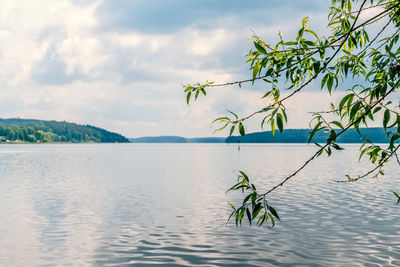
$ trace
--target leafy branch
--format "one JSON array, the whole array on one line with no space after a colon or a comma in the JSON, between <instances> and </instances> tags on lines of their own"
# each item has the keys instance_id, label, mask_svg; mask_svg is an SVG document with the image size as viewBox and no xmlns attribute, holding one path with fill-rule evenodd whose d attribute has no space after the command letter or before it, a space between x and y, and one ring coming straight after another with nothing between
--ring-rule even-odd
<instances>
[{"instance_id":1,"label":"leafy branch","mask_svg":"<svg viewBox=\"0 0 400 267\"><path fill-rule=\"evenodd\" d=\"M336 150L344 150L337 143L338 138L353 127L365 141L360 150L360 158L366 156L376 167L355 179L348 176L348 181L356 181L374 173L383 174L382 168L390 159L395 158L400 165L400 161L397 152L400 145L396 145L400 138L400 105L393 108L390 101L384 102L398 90L400 79L400 15L400 2L391 0L364 0L355 11L352 5L355 0L332 0L328 18L331 35L320 37L311 29L307 17L303 19L295 41L285 41L280 33L280 41L275 45L270 45L256 35L252 37L254 48L246 57L253 75L250 79L218 84L209 82L192 85L184 85L188 105L192 96L196 100L200 94L206 95L206 88L233 85L263 80L271 88L261 97L271 99L268 105L241 118L235 112L228 111L229 115L217 118L213 121L223 124L216 131L228 128L231 137L237 128L239 135L246 135L244 121L262 113L261 128L266 124L270 125L272 133L277 129L282 133L288 120L285 102L308 86L319 77L321 77L321 89L326 88L329 94L333 93L341 81L347 80L363 79L362 85L358 83L348 90L335 106L333 102L329 111L312 112L313 118L310 123L309 143L321 131L329 134L324 144L317 144L318 150L298 168L264 193L259 192L246 174L241 171L237 183L229 191L239 190L248 193L241 205L237 208L230 204L233 210L230 218L235 216L236 225L241 224L245 213L250 222L257 219L260 225L269 218L272 226L276 223L273 219L279 218L269 208L266 196L293 178L315 159L325 152L329 156ZM383 116L382 123L388 143L386 148L377 145L361 135L360 126L368 127L368 123L379 115ZM371 41L367 27L388 17ZM359 23L360 14L366 10L378 7L383 8L383 10ZM292 90L284 96L281 95L283 81L285 91ZM338 118L329 121L325 114L329 114ZM263 213L265 220L260 219Z\"/></svg>"}]
</instances>

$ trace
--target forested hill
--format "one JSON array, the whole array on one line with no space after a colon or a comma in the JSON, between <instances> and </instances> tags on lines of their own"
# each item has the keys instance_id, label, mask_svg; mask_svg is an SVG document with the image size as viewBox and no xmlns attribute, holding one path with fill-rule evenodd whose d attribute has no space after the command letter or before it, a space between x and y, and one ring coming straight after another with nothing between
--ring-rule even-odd
<instances>
[{"instance_id":1,"label":"forested hill","mask_svg":"<svg viewBox=\"0 0 400 267\"><path fill-rule=\"evenodd\" d=\"M310 129L285 129L283 133L276 131L274 137L271 131L259 132L246 134L245 136L233 136L229 138L212 137L188 138L177 136L159 136L149 137L131 138L130 141L136 143L224 143L222 142L231 143L236 143L239 141L242 143L308 143ZM387 143L388 141L383 128L375 128L360 128L360 132L362 136L367 137L373 142L378 143ZM338 137L337 142L340 143L363 143L364 141L356 131L355 129L350 129L342 135ZM313 137L313 142L324 143L328 137L328 133L319 132Z\"/></svg>"},{"instance_id":2,"label":"forested hill","mask_svg":"<svg viewBox=\"0 0 400 267\"><path fill-rule=\"evenodd\" d=\"M3 143L4 141L39 142L113 142L129 142L129 140L123 136L91 125L80 125L75 123L65 122L28 119L0 119L0 139Z\"/></svg>"}]
</instances>

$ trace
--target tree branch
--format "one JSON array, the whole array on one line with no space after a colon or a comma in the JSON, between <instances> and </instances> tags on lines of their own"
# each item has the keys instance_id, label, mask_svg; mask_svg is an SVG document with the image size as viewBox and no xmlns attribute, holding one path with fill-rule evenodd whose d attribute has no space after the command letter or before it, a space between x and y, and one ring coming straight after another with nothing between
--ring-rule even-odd
<instances>
[{"instance_id":1,"label":"tree branch","mask_svg":"<svg viewBox=\"0 0 400 267\"><path fill-rule=\"evenodd\" d=\"M284 101L288 99L300 91L314 80L322 71L326 69L339 52L344 44L347 40L353 30L361 12L359 11L350 29L336 51L335 52L332 57L330 57L328 61L327 61L322 69L321 69L311 77L308 81L303 84L297 89L295 90L287 96L278 101L278 104L281 105ZM259 113L263 112L270 107L274 106L277 103L273 103L266 107L247 116L239 120L242 121L246 120ZM364 0L360 8L360 10L361 10L367 1L368 0Z\"/></svg>"},{"instance_id":2,"label":"tree branch","mask_svg":"<svg viewBox=\"0 0 400 267\"><path fill-rule=\"evenodd\" d=\"M265 193L262 195L266 195L277 189L279 187L283 186L286 182L292 178L303 169L313 160L327 147L331 144L327 143L323 146L311 157L299 168L293 173L284 179ZM336 135L337 138L349 129L355 124L359 122L377 105L387 97L387 96L395 91L400 83L400 78L393 87L383 96L372 105L360 116L354 121Z\"/></svg>"},{"instance_id":3,"label":"tree branch","mask_svg":"<svg viewBox=\"0 0 400 267\"><path fill-rule=\"evenodd\" d=\"M363 175L360 176L356 178L349 178L349 180L337 180L339 181L334 180L335 182L342 183L354 182L359 180L368 176L377 170L382 168L383 165L387 163L390 158L395 155L397 159L398 160L396 152L400 147L400 145L398 145L387 158L374 168Z\"/></svg>"},{"instance_id":4,"label":"tree branch","mask_svg":"<svg viewBox=\"0 0 400 267\"><path fill-rule=\"evenodd\" d=\"M390 8L367 20L363 23L353 28L348 32L339 37L331 42L327 47L332 47L333 44L340 40L344 37L348 38L348 36L351 32L363 27L383 18L385 14L392 10L400 5L400 3L398 3ZM249 82L253 82L257 80L263 79L269 77L266 75L262 76L260 76L253 79L248 79L237 81L218 84L212 84L207 87L217 87L233 85L245 83ZM312 56L314 54L318 52L319 51L316 51L311 53L300 61L294 63L288 67L284 68L279 71L280 72L284 71L292 67L297 64L298 64ZM360 13L360 9L358 12L357 18L358 17ZM363 2L364 6L365 2Z\"/></svg>"}]
</instances>

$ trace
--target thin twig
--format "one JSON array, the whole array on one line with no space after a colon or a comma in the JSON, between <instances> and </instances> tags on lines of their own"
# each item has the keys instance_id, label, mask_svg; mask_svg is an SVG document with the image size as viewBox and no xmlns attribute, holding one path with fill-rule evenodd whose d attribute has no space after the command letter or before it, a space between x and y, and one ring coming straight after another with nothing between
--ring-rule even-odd
<instances>
[{"instance_id":1,"label":"thin twig","mask_svg":"<svg viewBox=\"0 0 400 267\"><path fill-rule=\"evenodd\" d=\"M398 155L395 151L395 156L398 164L400 165L400 160Z\"/></svg>"},{"instance_id":2,"label":"thin twig","mask_svg":"<svg viewBox=\"0 0 400 267\"><path fill-rule=\"evenodd\" d=\"M378 33L374 38L373 40L368 43L368 44L362 51L358 53L357 57L367 50L377 39L385 30L390 24L392 21L394 17L400 10L400 9L396 11L396 12L390 19L387 23Z\"/></svg>"},{"instance_id":3,"label":"thin twig","mask_svg":"<svg viewBox=\"0 0 400 267\"><path fill-rule=\"evenodd\" d=\"M365 8L361 10L361 12L366 10L379 7L387 5L387 3L381 3L383 4L378 4L371 6ZM350 14L353 14L359 11L352 11L354 12L350 12Z\"/></svg>"},{"instance_id":4,"label":"thin twig","mask_svg":"<svg viewBox=\"0 0 400 267\"><path fill-rule=\"evenodd\" d=\"M350 29L344 39L339 46L339 47L335 52L332 57L330 57L328 61L324 64L326 65L316 73L305 83L291 93L287 96L278 101L279 105L283 102L291 97L300 91L314 80L323 70L327 68L330 62L334 59L341 49L344 44L347 40L353 30L358 19L360 14L360 12L359 12L354 21L351 28ZM269 105L269 106L258 111L254 112L246 117L243 118L239 121L243 121L246 120L259 113L262 113L266 108L274 106L277 103L274 103ZM364 0L364 1L361 6L361 10L362 8L367 0Z\"/></svg>"},{"instance_id":5,"label":"thin twig","mask_svg":"<svg viewBox=\"0 0 400 267\"><path fill-rule=\"evenodd\" d=\"M368 176L377 170L382 168L383 165L387 163L390 158L395 155L397 156L396 152L400 147L400 145L398 145L392 152L389 156L378 165L374 168L366 173L365 174L353 179L345 180L337 180L339 181L334 180L335 182L342 183L354 182L359 180L360 179L364 178Z\"/></svg>"},{"instance_id":6,"label":"thin twig","mask_svg":"<svg viewBox=\"0 0 400 267\"><path fill-rule=\"evenodd\" d=\"M396 90L398 85L400 84L400 78L393 87L383 96L372 105L360 116L340 132L336 135L336 138L340 136L354 125L359 122L377 105L382 101L390 94ZM292 178L303 169L313 160L327 147L331 144L327 143L323 146L311 157L299 168L293 173L284 179L265 193L264 194L266 195L277 189L278 187L283 186L286 182Z\"/></svg>"},{"instance_id":7,"label":"thin twig","mask_svg":"<svg viewBox=\"0 0 400 267\"><path fill-rule=\"evenodd\" d=\"M363 23L352 29L352 31L354 31L371 23L381 19L385 16L381 16L384 15L396 7L400 6L400 3L399 3L371 18L367 20ZM253 82L257 80L263 79L268 77L268 75L264 75L264 76L255 77L254 79L249 79L237 81L218 84L212 84L207 87L217 87L233 85L245 83L249 82ZM299 61L294 63L288 67L284 68L278 71L280 72L284 71L294 66L295 65L300 63L306 59L318 52L316 51L311 53L306 57ZM348 35L348 33L346 33L331 42L327 47L332 47L332 45L336 42L340 40L344 37Z\"/></svg>"}]
</instances>

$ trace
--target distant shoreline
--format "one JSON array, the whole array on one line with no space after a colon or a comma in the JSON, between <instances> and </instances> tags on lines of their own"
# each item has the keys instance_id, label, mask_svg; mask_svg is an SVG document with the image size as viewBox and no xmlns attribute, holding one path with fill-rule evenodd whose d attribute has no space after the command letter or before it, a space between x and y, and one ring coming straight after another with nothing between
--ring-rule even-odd
<instances>
[{"instance_id":1,"label":"distant shoreline","mask_svg":"<svg viewBox=\"0 0 400 267\"><path fill-rule=\"evenodd\" d=\"M133 143L261 143L283 143L296 144L309 143L309 137L310 129L287 129L282 132L284 133L276 132L274 136L271 131L258 132L246 134L245 136L232 136L228 138L220 137L205 137L187 138L179 136L151 136L135 138L128 138L129 141ZM337 138L337 143L348 144L354 143L355 144L363 143L366 141L361 137L368 137L372 143L387 143L389 142L385 135L385 131L383 128L375 127L370 128L360 128L360 134L354 129L350 129L345 133ZM312 142L325 143L330 134L328 133L318 132L313 138Z\"/></svg>"},{"instance_id":2,"label":"distant shoreline","mask_svg":"<svg viewBox=\"0 0 400 267\"><path fill-rule=\"evenodd\" d=\"M10 141L8 142L0 142L0 145L15 144L36 144L40 145L51 144L129 144L133 142L34 142L16 141Z\"/></svg>"}]
</instances>

